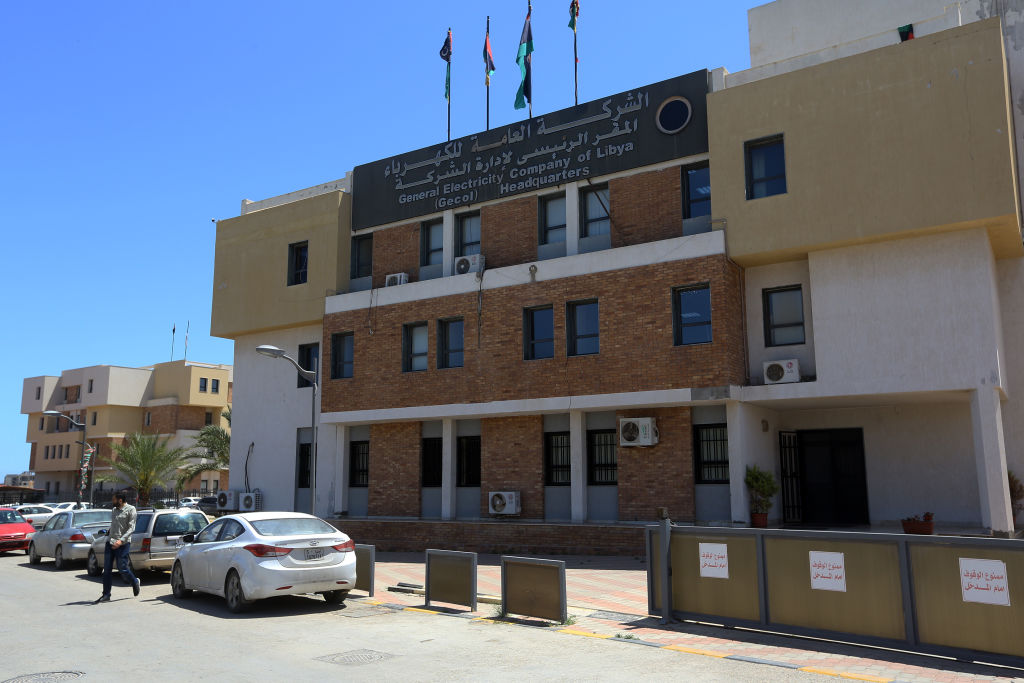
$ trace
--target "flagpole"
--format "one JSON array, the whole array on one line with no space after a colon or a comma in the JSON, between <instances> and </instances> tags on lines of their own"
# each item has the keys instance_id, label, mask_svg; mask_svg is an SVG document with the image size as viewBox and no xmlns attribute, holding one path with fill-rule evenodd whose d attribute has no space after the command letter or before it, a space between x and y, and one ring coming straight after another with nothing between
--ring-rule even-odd
<instances>
[{"instance_id":1,"label":"flagpole","mask_svg":"<svg viewBox=\"0 0 1024 683\"><path fill-rule=\"evenodd\" d=\"M575 105L578 105L578 62L577 37L576 29L574 27L574 101Z\"/></svg>"},{"instance_id":2,"label":"flagpole","mask_svg":"<svg viewBox=\"0 0 1024 683\"><path fill-rule=\"evenodd\" d=\"M486 130L489 130L489 99L490 79L489 74L486 77ZM488 14L486 23L485 46L489 43L489 28L490 18ZM485 62L485 73L488 66Z\"/></svg>"},{"instance_id":3,"label":"flagpole","mask_svg":"<svg viewBox=\"0 0 1024 683\"><path fill-rule=\"evenodd\" d=\"M530 95L528 102L529 107L528 110L528 117L532 119L532 98L533 100L532 91L532 69L530 75L531 76ZM532 14L532 4L531 0L528 0L528 19ZM528 54L527 59L530 58Z\"/></svg>"},{"instance_id":4,"label":"flagpole","mask_svg":"<svg viewBox=\"0 0 1024 683\"><path fill-rule=\"evenodd\" d=\"M170 360L173 361L174 345L175 342L176 324L172 324L172 334L171 355Z\"/></svg>"}]
</instances>

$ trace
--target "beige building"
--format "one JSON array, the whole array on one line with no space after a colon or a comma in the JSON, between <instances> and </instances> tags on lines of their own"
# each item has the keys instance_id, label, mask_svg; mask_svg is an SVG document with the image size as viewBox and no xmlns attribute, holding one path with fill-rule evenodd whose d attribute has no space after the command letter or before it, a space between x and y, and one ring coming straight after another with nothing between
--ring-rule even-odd
<instances>
[{"instance_id":1,"label":"beige building","mask_svg":"<svg viewBox=\"0 0 1024 683\"><path fill-rule=\"evenodd\" d=\"M232 389L232 366L208 364L181 360L137 368L103 365L67 370L56 376L31 377L24 380L21 412L27 416L26 441L31 444L29 468L35 472L35 487L44 490L47 501L76 499L82 453L82 431L73 427L69 420L43 414L55 409L85 427L85 441L95 448L94 475L96 496L100 500L115 484L98 481L101 474L109 470L113 444L121 443L127 434L138 432L156 434L170 438L167 446L191 448L200 429L209 423L229 428L223 414L230 405ZM227 488L227 471L204 473L188 484L185 489L212 490Z\"/></svg>"}]
</instances>

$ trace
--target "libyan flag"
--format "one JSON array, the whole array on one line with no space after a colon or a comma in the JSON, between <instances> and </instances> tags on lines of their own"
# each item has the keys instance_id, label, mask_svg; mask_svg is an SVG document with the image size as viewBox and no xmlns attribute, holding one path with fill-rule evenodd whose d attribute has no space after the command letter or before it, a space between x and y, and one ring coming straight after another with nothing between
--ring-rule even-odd
<instances>
[{"instance_id":1,"label":"libyan flag","mask_svg":"<svg viewBox=\"0 0 1024 683\"><path fill-rule=\"evenodd\" d=\"M515 100L515 109L525 108L527 100L532 102L532 83L531 54L534 50L530 20L530 10L528 12L524 25L516 59L516 62L520 69L521 75L521 82Z\"/></svg>"},{"instance_id":2,"label":"libyan flag","mask_svg":"<svg viewBox=\"0 0 1024 683\"><path fill-rule=\"evenodd\" d=\"M446 72L445 94L445 98L449 100L450 92L450 72L452 48L452 33L450 28L445 41L439 52L440 57L447 63Z\"/></svg>"}]
</instances>

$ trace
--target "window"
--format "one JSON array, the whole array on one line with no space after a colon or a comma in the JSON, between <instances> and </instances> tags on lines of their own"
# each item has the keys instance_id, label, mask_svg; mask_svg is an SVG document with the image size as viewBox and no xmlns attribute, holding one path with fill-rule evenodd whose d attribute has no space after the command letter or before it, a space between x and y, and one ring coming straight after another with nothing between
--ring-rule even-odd
<instances>
[{"instance_id":1,"label":"window","mask_svg":"<svg viewBox=\"0 0 1024 683\"><path fill-rule=\"evenodd\" d=\"M438 326L438 368L450 368L463 367L464 355L464 321L460 319L440 320Z\"/></svg>"},{"instance_id":2,"label":"window","mask_svg":"<svg viewBox=\"0 0 1024 683\"><path fill-rule=\"evenodd\" d=\"M308 253L308 242L301 242L288 245L288 274L287 285L289 286L307 283Z\"/></svg>"},{"instance_id":3,"label":"window","mask_svg":"<svg viewBox=\"0 0 1024 683\"><path fill-rule=\"evenodd\" d=\"M350 443L350 460L349 487L355 487L366 488L369 484L369 441L354 441Z\"/></svg>"},{"instance_id":4,"label":"window","mask_svg":"<svg viewBox=\"0 0 1024 683\"><path fill-rule=\"evenodd\" d=\"M44 428L45 422L45 418L40 416L39 421L39 430L43 430Z\"/></svg>"},{"instance_id":5,"label":"window","mask_svg":"<svg viewBox=\"0 0 1024 683\"><path fill-rule=\"evenodd\" d=\"M443 477L443 438L423 438L421 442L421 487L442 487Z\"/></svg>"},{"instance_id":6,"label":"window","mask_svg":"<svg viewBox=\"0 0 1024 683\"><path fill-rule=\"evenodd\" d=\"M552 358L554 345L553 340L553 310L551 306L528 309L524 310L524 359L529 360L548 358Z\"/></svg>"},{"instance_id":7,"label":"window","mask_svg":"<svg viewBox=\"0 0 1024 683\"><path fill-rule=\"evenodd\" d=\"M315 373L314 381L318 381L319 343L313 343L311 344L301 344L298 348L298 364L304 369L309 370ZM312 382L299 374L297 381L297 388L303 388L312 386Z\"/></svg>"},{"instance_id":8,"label":"window","mask_svg":"<svg viewBox=\"0 0 1024 683\"><path fill-rule=\"evenodd\" d=\"M438 265L443 263L443 220L438 220L422 224L421 233L421 266Z\"/></svg>"},{"instance_id":9,"label":"window","mask_svg":"<svg viewBox=\"0 0 1024 683\"><path fill-rule=\"evenodd\" d=\"M58 453L57 458L59 459L63 459L64 457L64 446L59 444L58 449Z\"/></svg>"},{"instance_id":10,"label":"window","mask_svg":"<svg viewBox=\"0 0 1024 683\"><path fill-rule=\"evenodd\" d=\"M311 443L298 443L297 460L297 488L310 488L311 459Z\"/></svg>"},{"instance_id":11,"label":"window","mask_svg":"<svg viewBox=\"0 0 1024 683\"><path fill-rule=\"evenodd\" d=\"M64 395L63 403L70 403L69 398L70 394L69 389L68 387L64 387L63 390L63 397Z\"/></svg>"},{"instance_id":12,"label":"window","mask_svg":"<svg viewBox=\"0 0 1024 683\"><path fill-rule=\"evenodd\" d=\"M211 393L215 394L219 393L219 379L211 379L210 387Z\"/></svg>"},{"instance_id":13,"label":"window","mask_svg":"<svg viewBox=\"0 0 1024 683\"><path fill-rule=\"evenodd\" d=\"M51 482L46 482L45 487L47 495L51 492ZM52 525L48 522L46 526L47 529L53 528L53 527L56 523L55 521Z\"/></svg>"},{"instance_id":14,"label":"window","mask_svg":"<svg viewBox=\"0 0 1024 683\"><path fill-rule=\"evenodd\" d=\"M712 342L711 308L710 291L709 283L678 288L673 291L674 331L674 345L702 344Z\"/></svg>"},{"instance_id":15,"label":"window","mask_svg":"<svg viewBox=\"0 0 1024 683\"><path fill-rule=\"evenodd\" d=\"M219 487L219 481L216 479L212 480L211 479L212 491L212 492L216 493L218 491Z\"/></svg>"},{"instance_id":16,"label":"window","mask_svg":"<svg viewBox=\"0 0 1024 683\"><path fill-rule=\"evenodd\" d=\"M50 447L45 445L44 450L44 460L49 459L49 455Z\"/></svg>"},{"instance_id":17,"label":"window","mask_svg":"<svg viewBox=\"0 0 1024 683\"><path fill-rule=\"evenodd\" d=\"M207 526L203 530L199 532L195 538L194 543L207 543L216 541L228 520L218 520Z\"/></svg>"},{"instance_id":18,"label":"window","mask_svg":"<svg viewBox=\"0 0 1024 683\"><path fill-rule=\"evenodd\" d=\"M614 428L610 430L591 430L587 432L588 485L617 485L617 461L616 446L617 432Z\"/></svg>"},{"instance_id":19,"label":"window","mask_svg":"<svg viewBox=\"0 0 1024 683\"><path fill-rule=\"evenodd\" d=\"M458 216L458 251L457 255L464 256L481 253L481 228L480 213Z\"/></svg>"},{"instance_id":20,"label":"window","mask_svg":"<svg viewBox=\"0 0 1024 683\"><path fill-rule=\"evenodd\" d=\"M787 193L783 137L781 135L745 143L746 160L747 194L747 200L779 194Z\"/></svg>"},{"instance_id":21,"label":"window","mask_svg":"<svg viewBox=\"0 0 1024 683\"><path fill-rule=\"evenodd\" d=\"M346 333L334 333L331 337L331 379L353 378L354 358L354 335L351 331Z\"/></svg>"},{"instance_id":22,"label":"window","mask_svg":"<svg viewBox=\"0 0 1024 683\"><path fill-rule=\"evenodd\" d=\"M203 392L203 393L207 392L208 384L208 378L202 377L199 380L199 392Z\"/></svg>"},{"instance_id":23,"label":"window","mask_svg":"<svg viewBox=\"0 0 1024 683\"><path fill-rule=\"evenodd\" d=\"M708 424L693 426L694 444L694 456L697 484L729 484L729 474L727 424Z\"/></svg>"},{"instance_id":24,"label":"window","mask_svg":"<svg viewBox=\"0 0 1024 683\"><path fill-rule=\"evenodd\" d=\"M458 487L480 487L481 457L480 436L463 436L456 439L457 451L456 458L457 462L456 483Z\"/></svg>"},{"instance_id":25,"label":"window","mask_svg":"<svg viewBox=\"0 0 1024 683\"><path fill-rule=\"evenodd\" d=\"M545 442L545 486L567 486L571 484L570 445L570 436L568 432L553 432L544 434Z\"/></svg>"},{"instance_id":26,"label":"window","mask_svg":"<svg viewBox=\"0 0 1024 683\"><path fill-rule=\"evenodd\" d=\"M539 239L541 244L562 243L566 241L566 201L564 194L541 199L541 222Z\"/></svg>"},{"instance_id":27,"label":"window","mask_svg":"<svg viewBox=\"0 0 1024 683\"><path fill-rule=\"evenodd\" d=\"M599 350L599 326L598 303L595 299L594 301L572 302L568 304L567 315L567 354L571 356L597 354Z\"/></svg>"},{"instance_id":28,"label":"window","mask_svg":"<svg viewBox=\"0 0 1024 683\"><path fill-rule=\"evenodd\" d=\"M705 163L700 165L682 168L682 191L683 219L711 215L711 195L709 166Z\"/></svg>"},{"instance_id":29,"label":"window","mask_svg":"<svg viewBox=\"0 0 1024 683\"><path fill-rule=\"evenodd\" d=\"M767 347L801 344L805 342L804 324L802 300L802 289L800 285L763 290L765 343Z\"/></svg>"},{"instance_id":30,"label":"window","mask_svg":"<svg viewBox=\"0 0 1024 683\"><path fill-rule=\"evenodd\" d=\"M89 393L93 393L94 382L93 378L88 380L88 385L87 392Z\"/></svg>"},{"instance_id":31,"label":"window","mask_svg":"<svg viewBox=\"0 0 1024 683\"><path fill-rule=\"evenodd\" d=\"M147 426L151 426L151 412L147 411L145 414L144 425Z\"/></svg>"},{"instance_id":32,"label":"window","mask_svg":"<svg viewBox=\"0 0 1024 683\"><path fill-rule=\"evenodd\" d=\"M426 323L406 324L403 329L403 372L428 370L427 360L428 332Z\"/></svg>"},{"instance_id":33,"label":"window","mask_svg":"<svg viewBox=\"0 0 1024 683\"><path fill-rule=\"evenodd\" d=\"M97 423L97 412L93 411L92 414L91 421L91 425L95 426Z\"/></svg>"},{"instance_id":34,"label":"window","mask_svg":"<svg viewBox=\"0 0 1024 683\"><path fill-rule=\"evenodd\" d=\"M200 489L201 493L206 493L208 489L208 480L203 479L205 480L201 480L200 485Z\"/></svg>"},{"instance_id":35,"label":"window","mask_svg":"<svg viewBox=\"0 0 1024 683\"><path fill-rule=\"evenodd\" d=\"M351 251L351 278L354 279L372 276L372 259L373 237L372 233L366 235L358 236L352 238Z\"/></svg>"},{"instance_id":36,"label":"window","mask_svg":"<svg viewBox=\"0 0 1024 683\"><path fill-rule=\"evenodd\" d=\"M213 413L210 411L206 411L204 418L204 425L212 425L213 421Z\"/></svg>"},{"instance_id":37,"label":"window","mask_svg":"<svg viewBox=\"0 0 1024 683\"><path fill-rule=\"evenodd\" d=\"M41 387L36 387L35 394L35 399L38 400L41 398Z\"/></svg>"},{"instance_id":38,"label":"window","mask_svg":"<svg viewBox=\"0 0 1024 683\"><path fill-rule=\"evenodd\" d=\"M582 193L581 206L582 225L581 226L580 237L591 237L610 233L609 204L609 191L608 186L589 188Z\"/></svg>"},{"instance_id":39,"label":"window","mask_svg":"<svg viewBox=\"0 0 1024 683\"><path fill-rule=\"evenodd\" d=\"M59 495L60 491L60 481L56 481L55 483L54 481L54 493Z\"/></svg>"}]
</instances>

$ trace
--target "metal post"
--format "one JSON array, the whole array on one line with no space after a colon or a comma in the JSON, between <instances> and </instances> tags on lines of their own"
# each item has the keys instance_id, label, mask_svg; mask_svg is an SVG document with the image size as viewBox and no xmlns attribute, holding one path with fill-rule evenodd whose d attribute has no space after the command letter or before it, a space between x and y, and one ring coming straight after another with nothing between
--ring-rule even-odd
<instances>
[{"instance_id":1,"label":"metal post","mask_svg":"<svg viewBox=\"0 0 1024 683\"><path fill-rule=\"evenodd\" d=\"M316 491L317 457L318 425L316 406L316 400L318 388L318 383L314 379L312 382L312 399L311 416L312 438L311 468L310 477L311 513L316 517Z\"/></svg>"},{"instance_id":2,"label":"metal post","mask_svg":"<svg viewBox=\"0 0 1024 683\"><path fill-rule=\"evenodd\" d=\"M662 520L661 529L661 567L662 605L662 617L661 624L673 623L672 612L672 602L670 556L671 540L671 521L667 516Z\"/></svg>"}]
</instances>

